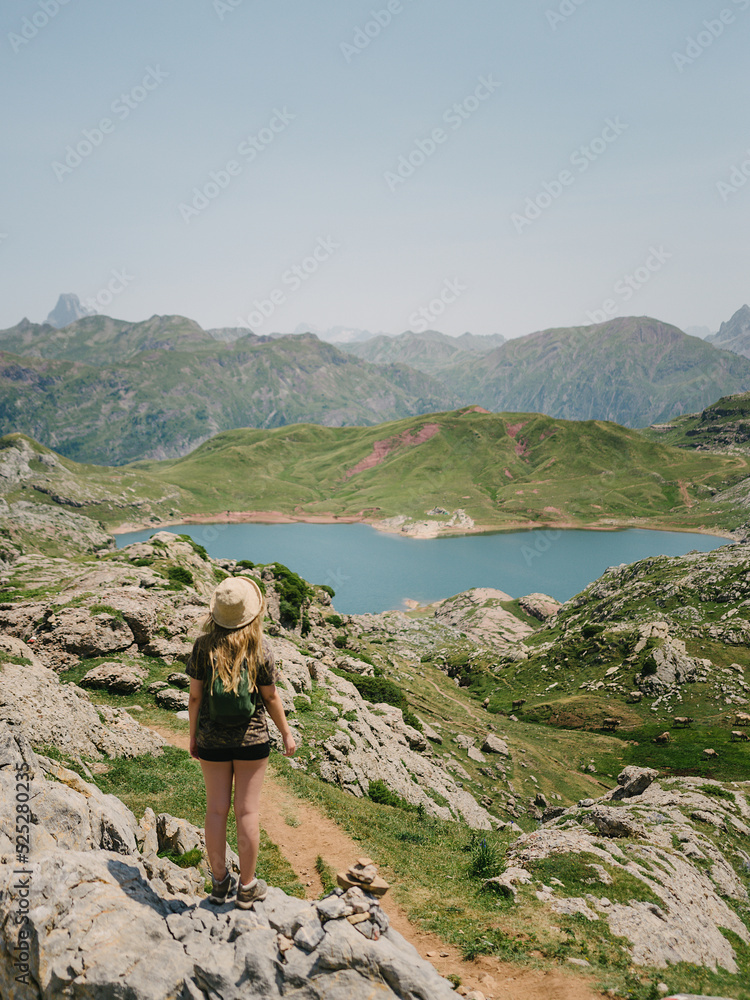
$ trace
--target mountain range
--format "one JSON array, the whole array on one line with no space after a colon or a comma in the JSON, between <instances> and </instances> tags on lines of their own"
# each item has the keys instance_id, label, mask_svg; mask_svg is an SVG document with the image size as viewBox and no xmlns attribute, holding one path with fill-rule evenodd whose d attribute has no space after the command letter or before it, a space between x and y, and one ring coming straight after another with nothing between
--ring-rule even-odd
<instances>
[{"instance_id":1,"label":"mountain range","mask_svg":"<svg viewBox=\"0 0 750 1000\"><path fill-rule=\"evenodd\" d=\"M684 413L699 411L721 396L750 390L750 359L648 317L626 317L591 326L550 329L505 342L500 335L449 337L435 331L376 337L338 347L309 333L261 336L239 329L204 330L195 321L181 316L159 316L133 323L96 314L80 318L62 328L26 321L0 333L0 433L22 432L76 460L120 464L143 458L157 459L183 456L216 433L241 427L269 428L304 422L333 426L367 425L474 404L491 411L537 412L573 420L610 420L631 428L662 423ZM717 334L736 346L744 328L742 309Z\"/></svg>"}]
</instances>

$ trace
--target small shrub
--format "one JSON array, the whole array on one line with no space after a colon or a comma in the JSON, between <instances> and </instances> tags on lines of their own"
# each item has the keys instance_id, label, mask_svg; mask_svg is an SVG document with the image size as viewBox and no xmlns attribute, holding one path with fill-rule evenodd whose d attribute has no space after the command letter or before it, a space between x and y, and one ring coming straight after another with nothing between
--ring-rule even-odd
<instances>
[{"instance_id":1,"label":"small shrub","mask_svg":"<svg viewBox=\"0 0 750 1000\"><path fill-rule=\"evenodd\" d=\"M280 597L280 621L283 626L290 629L296 628L302 614L303 605L308 601L311 595L310 589L304 580L297 574L282 564L274 563L273 568L276 589Z\"/></svg>"},{"instance_id":2,"label":"small shrub","mask_svg":"<svg viewBox=\"0 0 750 1000\"><path fill-rule=\"evenodd\" d=\"M423 732L423 725L417 716L408 708L402 709L403 719L405 723L420 732Z\"/></svg>"},{"instance_id":3,"label":"small shrub","mask_svg":"<svg viewBox=\"0 0 750 1000\"><path fill-rule=\"evenodd\" d=\"M324 617L324 622L337 628L342 627L344 623L344 619L340 616L336 614L332 614Z\"/></svg>"},{"instance_id":4,"label":"small shrub","mask_svg":"<svg viewBox=\"0 0 750 1000\"><path fill-rule=\"evenodd\" d=\"M170 566L167 570L167 576L171 584L181 586L186 585L190 585L194 582L194 578L192 572L186 568L181 566Z\"/></svg>"},{"instance_id":5,"label":"small shrub","mask_svg":"<svg viewBox=\"0 0 750 1000\"><path fill-rule=\"evenodd\" d=\"M584 639L591 639L605 631L603 626L588 624L583 626L581 633Z\"/></svg>"},{"instance_id":6,"label":"small shrub","mask_svg":"<svg viewBox=\"0 0 750 1000\"><path fill-rule=\"evenodd\" d=\"M208 553L204 546L198 543L190 536L186 534L181 534L177 536L190 545L195 553L201 557L205 561L209 561Z\"/></svg>"},{"instance_id":7,"label":"small shrub","mask_svg":"<svg viewBox=\"0 0 750 1000\"><path fill-rule=\"evenodd\" d=\"M378 779L370 782L368 792L369 797L374 803L390 806L407 810L411 810L413 807L396 793L392 791L384 781Z\"/></svg>"},{"instance_id":8,"label":"small shrub","mask_svg":"<svg viewBox=\"0 0 750 1000\"><path fill-rule=\"evenodd\" d=\"M198 867L203 857L202 851L197 847L180 855L177 855L168 851L160 851L157 856L166 858L182 868L194 867Z\"/></svg>"},{"instance_id":9,"label":"small shrub","mask_svg":"<svg viewBox=\"0 0 750 1000\"><path fill-rule=\"evenodd\" d=\"M140 557L131 561L133 566L140 567L144 567L152 565L154 561L154 557Z\"/></svg>"},{"instance_id":10,"label":"small shrub","mask_svg":"<svg viewBox=\"0 0 750 1000\"><path fill-rule=\"evenodd\" d=\"M468 869L470 875L475 878L489 879L499 874L502 868L502 858L497 846L493 841L488 841L486 837L473 837L470 846L471 857Z\"/></svg>"},{"instance_id":11,"label":"small shrub","mask_svg":"<svg viewBox=\"0 0 750 1000\"><path fill-rule=\"evenodd\" d=\"M333 588L328 585L318 585L319 589L325 591L331 598L335 598L335 592Z\"/></svg>"},{"instance_id":12,"label":"small shrub","mask_svg":"<svg viewBox=\"0 0 750 1000\"><path fill-rule=\"evenodd\" d=\"M118 609L106 604L95 604L90 606L89 610L91 615L106 614L120 621L125 621L122 612Z\"/></svg>"},{"instance_id":13,"label":"small shrub","mask_svg":"<svg viewBox=\"0 0 750 1000\"><path fill-rule=\"evenodd\" d=\"M698 786L698 790L704 794L718 798L724 799L733 803L736 801L733 793L727 789L721 786L706 785Z\"/></svg>"},{"instance_id":14,"label":"small shrub","mask_svg":"<svg viewBox=\"0 0 750 1000\"><path fill-rule=\"evenodd\" d=\"M251 570L255 568L255 564L249 560L244 559L237 561L236 566L239 569L246 569Z\"/></svg>"},{"instance_id":15,"label":"small shrub","mask_svg":"<svg viewBox=\"0 0 750 1000\"><path fill-rule=\"evenodd\" d=\"M341 635L334 637L334 646L339 649L345 649L347 645L348 639L346 635Z\"/></svg>"}]
</instances>

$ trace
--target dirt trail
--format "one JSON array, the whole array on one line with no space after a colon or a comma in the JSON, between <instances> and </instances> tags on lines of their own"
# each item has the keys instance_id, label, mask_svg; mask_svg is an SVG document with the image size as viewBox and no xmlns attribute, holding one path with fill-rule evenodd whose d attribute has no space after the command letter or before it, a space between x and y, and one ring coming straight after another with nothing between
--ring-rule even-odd
<instances>
[{"instance_id":1,"label":"dirt trail","mask_svg":"<svg viewBox=\"0 0 750 1000\"><path fill-rule=\"evenodd\" d=\"M442 975L457 974L466 988L481 990L489 1000L601 1000L602 995L591 988L578 976L557 971L529 971L484 955L473 962L464 961L458 948L446 944L436 935L422 931L410 921L392 895L387 895L381 903L394 928L420 952ZM315 865L318 855L334 870L345 868L361 855L363 849L328 817L313 805L295 796L269 766L264 784L261 805L261 826L291 865L301 882L306 886L308 899L318 898L323 890ZM188 749L187 734L180 734L158 727L151 727L173 745Z\"/></svg>"}]
</instances>

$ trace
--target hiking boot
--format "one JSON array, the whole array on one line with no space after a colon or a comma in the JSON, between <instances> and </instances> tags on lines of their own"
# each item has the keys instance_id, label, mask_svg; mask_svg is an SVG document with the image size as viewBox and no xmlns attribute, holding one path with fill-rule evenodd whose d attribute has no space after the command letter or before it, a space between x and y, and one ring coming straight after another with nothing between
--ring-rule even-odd
<instances>
[{"instance_id":1,"label":"hiking boot","mask_svg":"<svg viewBox=\"0 0 750 1000\"><path fill-rule=\"evenodd\" d=\"M220 905L226 902L228 896L235 886L235 880L228 871L221 883L212 876L212 890L208 899L209 903L216 905Z\"/></svg>"},{"instance_id":2,"label":"hiking boot","mask_svg":"<svg viewBox=\"0 0 750 1000\"><path fill-rule=\"evenodd\" d=\"M249 888L245 888L242 884L238 886L235 903L236 907L243 909L250 909L255 902L263 900L266 898L268 886L266 882L258 878L253 886Z\"/></svg>"}]
</instances>

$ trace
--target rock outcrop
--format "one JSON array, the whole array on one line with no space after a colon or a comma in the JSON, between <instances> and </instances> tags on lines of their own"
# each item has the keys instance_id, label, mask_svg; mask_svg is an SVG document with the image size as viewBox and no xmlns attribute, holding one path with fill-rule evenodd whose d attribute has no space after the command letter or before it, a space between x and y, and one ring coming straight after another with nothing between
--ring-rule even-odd
<instances>
[{"instance_id":1,"label":"rock outcrop","mask_svg":"<svg viewBox=\"0 0 750 1000\"><path fill-rule=\"evenodd\" d=\"M0 647L21 662L4 662L0 671L0 720L35 744L54 747L68 756L93 758L125 756L132 757L148 753L160 753L165 741L150 729L143 727L123 709L103 707L97 708L88 700L87 693L74 685L62 684L58 675L46 668L26 644L10 636L0 636Z\"/></svg>"},{"instance_id":2,"label":"rock outcrop","mask_svg":"<svg viewBox=\"0 0 750 1000\"><path fill-rule=\"evenodd\" d=\"M0 729L0 852L4 863L0 871L0 995L18 1000L55 1000L62 996L107 1000L114 996L143 1000L214 998L218 1000L269 1000L293 996L303 1000L344 1000L366 996L383 1000L449 1000L456 995L448 984L389 924L374 898L359 888L315 902L293 898L274 888L250 911L208 905L200 888L202 879L153 854L158 841L143 828L142 852L137 849L135 817L113 796L105 796L69 771L37 756L23 737L13 736L6 727ZM30 788L27 817L31 828L31 850L18 853L15 818L17 774ZM177 885L166 884L174 869Z\"/></svg>"},{"instance_id":3,"label":"rock outcrop","mask_svg":"<svg viewBox=\"0 0 750 1000\"><path fill-rule=\"evenodd\" d=\"M502 606L513 599L502 591L489 588L473 588L465 592L435 604L435 617L441 624L448 625L462 632L480 644L498 644L502 645L519 641L532 632L532 627Z\"/></svg>"},{"instance_id":4,"label":"rock outcrop","mask_svg":"<svg viewBox=\"0 0 750 1000\"><path fill-rule=\"evenodd\" d=\"M591 873L591 890L584 897L567 895L563 881L535 892L557 914L583 914L589 921L606 921L611 932L630 941L632 960L637 964L661 968L683 961L738 972L735 950L720 928L729 930L745 943L750 943L750 932L726 899L747 905L748 893L734 866L746 869L750 861L746 849L750 817L750 804L743 789L734 786L731 795L718 783L692 778L654 780L655 771L630 766L621 773L618 787L597 801L589 800L569 809L537 831L523 835L510 847L508 868L498 881L518 898L517 885L527 880L533 885L535 863L546 858L584 856ZM616 900L619 879L629 880L624 900Z\"/></svg>"}]
</instances>

